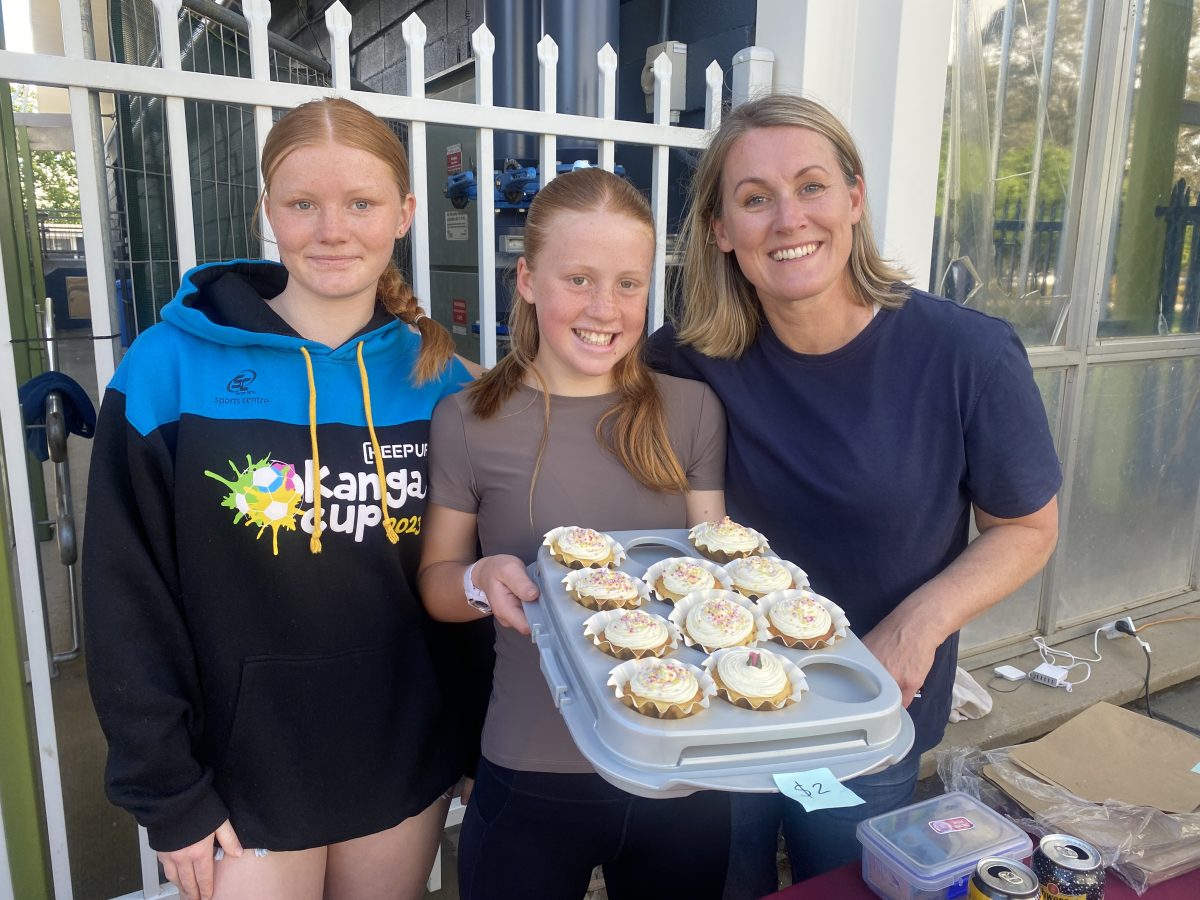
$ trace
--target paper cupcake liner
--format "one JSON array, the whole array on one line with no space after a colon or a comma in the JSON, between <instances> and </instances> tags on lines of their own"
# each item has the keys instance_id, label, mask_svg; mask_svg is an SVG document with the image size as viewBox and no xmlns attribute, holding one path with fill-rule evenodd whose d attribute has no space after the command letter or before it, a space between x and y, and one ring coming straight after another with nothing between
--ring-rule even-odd
<instances>
[{"instance_id":1,"label":"paper cupcake liner","mask_svg":"<svg viewBox=\"0 0 1200 900\"><path fill-rule=\"evenodd\" d=\"M708 654L722 648L707 646L690 637L686 627L686 619L690 610L709 599L716 597L723 597L736 603L750 612L754 618L754 624L747 638L736 646L754 646L759 641L769 640L771 636L767 621L752 602L734 591L712 589L691 593L676 603L668 618L680 630L687 646L699 647Z\"/></svg>"},{"instance_id":2,"label":"paper cupcake liner","mask_svg":"<svg viewBox=\"0 0 1200 900\"><path fill-rule=\"evenodd\" d=\"M684 561L696 564L713 574L722 589L731 590L733 586L728 575L720 565L707 559L700 559L692 557L673 557L657 562L649 567L641 578L651 589L658 598L667 603L675 603L685 595L672 596L672 594L659 589L657 583L666 569L677 562Z\"/></svg>"},{"instance_id":3,"label":"paper cupcake liner","mask_svg":"<svg viewBox=\"0 0 1200 900\"><path fill-rule=\"evenodd\" d=\"M757 652L775 657L781 664L786 674L791 688L790 692L781 698L750 697L728 687L720 677L717 664L721 656L736 648L724 648L711 654L701 664L712 678L716 687L718 696L737 706L754 710L769 710L780 709L800 700L804 692L808 690L807 680L802 670L795 663L783 656L759 649Z\"/></svg>"},{"instance_id":4,"label":"paper cupcake liner","mask_svg":"<svg viewBox=\"0 0 1200 900\"><path fill-rule=\"evenodd\" d=\"M551 530L544 535L543 545L548 547L553 558L571 568L601 568L617 566L625 559L626 555L623 547L607 534L602 534L609 548L609 552L607 556L599 560L581 559L562 551L558 544L558 539L570 529L583 526L561 526Z\"/></svg>"},{"instance_id":5,"label":"paper cupcake liner","mask_svg":"<svg viewBox=\"0 0 1200 900\"><path fill-rule=\"evenodd\" d=\"M573 570L563 577L562 582L568 595L573 600L583 607L594 610L612 610L637 608L649 602L651 598L651 592L649 586L636 577L630 576L638 593L632 600L623 600L619 598L601 598L589 596L582 596L576 593L575 582L584 578L595 569L584 568Z\"/></svg>"},{"instance_id":6,"label":"paper cupcake liner","mask_svg":"<svg viewBox=\"0 0 1200 900\"><path fill-rule=\"evenodd\" d=\"M773 592L758 600L758 606L767 624L771 639L791 648L802 647L809 650L813 650L831 646L839 640L845 638L850 623L843 610L836 604L824 597L806 589L794 590ZM769 613L774 604L786 599L790 599L797 595L806 596L817 602L828 610L831 616L833 631L832 635L816 639L802 639L784 634L770 622Z\"/></svg>"},{"instance_id":7,"label":"paper cupcake liner","mask_svg":"<svg viewBox=\"0 0 1200 900\"><path fill-rule=\"evenodd\" d=\"M763 554L782 565L791 575L793 580L793 585L790 589L803 589L808 587L810 583L806 572L798 566L791 562L768 554ZM728 572L730 582L730 589L735 591L753 600L767 595L754 592L747 588L739 587L736 582L732 573ZM730 564L737 560L730 560Z\"/></svg>"},{"instance_id":8,"label":"paper cupcake liner","mask_svg":"<svg viewBox=\"0 0 1200 900\"><path fill-rule=\"evenodd\" d=\"M769 543L764 535L753 529L746 528L759 542L753 549L730 551L714 547L697 540L696 536L698 529L709 523L703 523L692 528L689 532L689 539L698 551L710 559L720 564L726 563L735 559L764 554L769 550Z\"/></svg>"},{"instance_id":9,"label":"paper cupcake liner","mask_svg":"<svg viewBox=\"0 0 1200 900\"><path fill-rule=\"evenodd\" d=\"M695 714L708 707L716 691L715 685L709 674L699 667L689 664L684 664L696 679L699 688L697 696L683 703L667 703L659 701L636 699L627 689L627 685L637 671L640 659L620 663L610 671L607 685L614 687L616 696L623 704L643 715L661 719L679 719Z\"/></svg>"},{"instance_id":10,"label":"paper cupcake liner","mask_svg":"<svg viewBox=\"0 0 1200 900\"><path fill-rule=\"evenodd\" d=\"M660 620L667 628L668 638L667 643L648 648L633 648L622 645L615 645L604 638L604 631L610 623L621 616L626 610L599 611L584 621L584 635L591 638L596 646L608 655L621 659L639 659L651 656L662 657L667 653L678 648L682 636L675 625L662 617L652 614L654 618Z\"/></svg>"}]
</instances>

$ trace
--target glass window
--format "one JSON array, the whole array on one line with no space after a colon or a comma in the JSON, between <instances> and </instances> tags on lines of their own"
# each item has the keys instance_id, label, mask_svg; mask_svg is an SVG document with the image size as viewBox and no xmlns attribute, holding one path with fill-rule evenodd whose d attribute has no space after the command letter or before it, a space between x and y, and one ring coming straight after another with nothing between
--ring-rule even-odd
<instances>
[{"instance_id":1,"label":"glass window","mask_svg":"<svg viewBox=\"0 0 1200 900\"><path fill-rule=\"evenodd\" d=\"M1145 0L1139 25L1136 69L1115 238L1110 257L1106 292L1098 323L1098 338L1193 333L1200 330L1200 235L1196 228L1200 215L1197 193L1200 188L1200 21L1195 4L1186 0Z\"/></svg>"},{"instance_id":2,"label":"glass window","mask_svg":"<svg viewBox=\"0 0 1200 900\"><path fill-rule=\"evenodd\" d=\"M1057 551L1060 569L1058 623L1065 625L1119 609L1131 609L1135 600L1182 591L1189 585L1196 538L1197 479L1195 462L1200 456L1200 360L1192 357L1103 364L1089 367L1084 397L1084 413L1076 446L1077 453L1067 531Z\"/></svg>"},{"instance_id":3,"label":"glass window","mask_svg":"<svg viewBox=\"0 0 1200 900\"><path fill-rule=\"evenodd\" d=\"M1070 292L1069 219L1080 104L1090 102L1080 89L1088 22L1096 4L1081 0L958 0L948 81L937 225L930 283L936 292L1011 321L1027 345L1060 344Z\"/></svg>"}]
</instances>

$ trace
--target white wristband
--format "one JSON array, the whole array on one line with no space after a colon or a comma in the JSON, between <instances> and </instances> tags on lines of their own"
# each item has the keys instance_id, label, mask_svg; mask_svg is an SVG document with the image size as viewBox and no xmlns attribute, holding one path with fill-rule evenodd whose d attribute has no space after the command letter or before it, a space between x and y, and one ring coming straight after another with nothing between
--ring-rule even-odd
<instances>
[{"instance_id":1,"label":"white wristband","mask_svg":"<svg viewBox=\"0 0 1200 900\"><path fill-rule=\"evenodd\" d=\"M484 614L492 614L492 608L486 593L475 585L472 580L472 573L477 563L473 563L466 569L463 579L463 587L468 605Z\"/></svg>"}]
</instances>

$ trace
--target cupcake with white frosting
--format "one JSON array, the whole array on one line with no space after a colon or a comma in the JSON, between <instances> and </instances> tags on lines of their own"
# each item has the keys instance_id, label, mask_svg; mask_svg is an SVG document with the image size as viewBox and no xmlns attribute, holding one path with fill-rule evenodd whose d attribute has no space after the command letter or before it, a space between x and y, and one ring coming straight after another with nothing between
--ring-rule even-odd
<instances>
[{"instance_id":1,"label":"cupcake with white frosting","mask_svg":"<svg viewBox=\"0 0 1200 900\"><path fill-rule=\"evenodd\" d=\"M723 566L731 580L733 589L752 600L776 591L805 587L808 583L807 575L799 568L791 564L773 557L753 556L734 560Z\"/></svg>"},{"instance_id":2,"label":"cupcake with white frosting","mask_svg":"<svg viewBox=\"0 0 1200 900\"><path fill-rule=\"evenodd\" d=\"M708 558L720 563L725 563L731 560L759 554L768 550L767 540L759 532L732 521L726 516L717 522L707 522L693 527L689 533L689 538L697 549Z\"/></svg>"},{"instance_id":3,"label":"cupcake with white frosting","mask_svg":"<svg viewBox=\"0 0 1200 900\"><path fill-rule=\"evenodd\" d=\"M595 569L591 568L569 572L562 580L566 593L579 604L590 609L601 610L638 607L649 599L649 589L644 583L622 571L607 568Z\"/></svg>"},{"instance_id":4,"label":"cupcake with white frosting","mask_svg":"<svg viewBox=\"0 0 1200 900\"><path fill-rule=\"evenodd\" d=\"M780 709L798 700L807 686L803 673L795 664L774 653L756 648L735 647L717 651L704 661L704 666L713 679L718 694L733 704L755 710Z\"/></svg>"},{"instance_id":5,"label":"cupcake with white frosting","mask_svg":"<svg viewBox=\"0 0 1200 900\"><path fill-rule=\"evenodd\" d=\"M656 562L646 572L644 578L659 598L668 603L675 603L687 595L696 591L718 588L729 588L731 582L720 566L708 560L702 560L689 557L673 557Z\"/></svg>"},{"instance_id":6,"label":"cupcake with white frosting","mask_svg":"<svg viewBox=\"0 0 1200 900\"><path fill-rule=\"evenodd\" d=\"M766 618L772 638L789 647L801 647L811 650L828 646L845 635L848 621L843 611L829 600L807 590L778 591L759 600L759 606Z\"/></svg>"},{"instance_id":7,"label":"cupcake with white frosting","mask_svg":"<svg viewBox=\"0 0 1200 900\"><path fill-rule=\"evenodd\" d=\"M615 610L599 612L585 621L584 633L604 652L621 659L637 659L649 656L661 656L678 646L679 629L660 616L636 609L632 610Z\"/></svg>"},{"instance_id":8,"label":"cupcake with white frosting","mask_svg":"<svg viewBox=\"0 0 1200 900\"><path fill-rule=\"evenodd\" d=\"M673 659L660 659L652 657L620 664L611 671L609 682L615 688L617 697L624 703L641 714L657 718L670 719L682 718L696 713L708 706L709 698L716 691L711 677L701 669Z\"/></svg>"},{"instance_id":9,"label":"cupcake with white frosting","mask_svg":"<svg viewBox=\"0 0 1200 900\"><path fill-rule=\"evenodd\" d=\"M602 568L619 564L625 557L623 548L609 536L589 528L574 526L566 526L553 529L545 535L543 544L549 548L551 556L557 561L571 568Z\"/></svg>"},{"instance_id":10,"label":"cupcake with white frosting","mask_svg":"<svg viewBox=\"0 0 1200 900\"><path fill-rule=\"evenodd\" d=\"M756 619L754 605L747 599L732 591L710 590L692 593L676 604L669 617L670 621L680 628L688 644L698 646L710 653L720 648L754 644L767 633L760 634L760 622Z\"/></svg>"}]
</instances>

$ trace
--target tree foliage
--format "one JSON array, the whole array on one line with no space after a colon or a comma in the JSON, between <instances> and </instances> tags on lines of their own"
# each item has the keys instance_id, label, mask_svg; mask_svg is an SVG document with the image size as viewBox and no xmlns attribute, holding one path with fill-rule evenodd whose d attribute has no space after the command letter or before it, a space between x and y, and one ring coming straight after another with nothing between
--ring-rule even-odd
<instances>
[{"instance_id":1,"label":"tree foliage","mask_svg":"<svg viewBox=\"0 0 1200 900\"><path fill-rule=\"evenodd\" d=\"M76 170L75 153L66 151L32 150L30 156L36 207L40 210L61 210L78 209L80 204ZM14 112L37 112L36 95L31 85L13 84L10 87Z\"/></svg>"}]
</instances>

